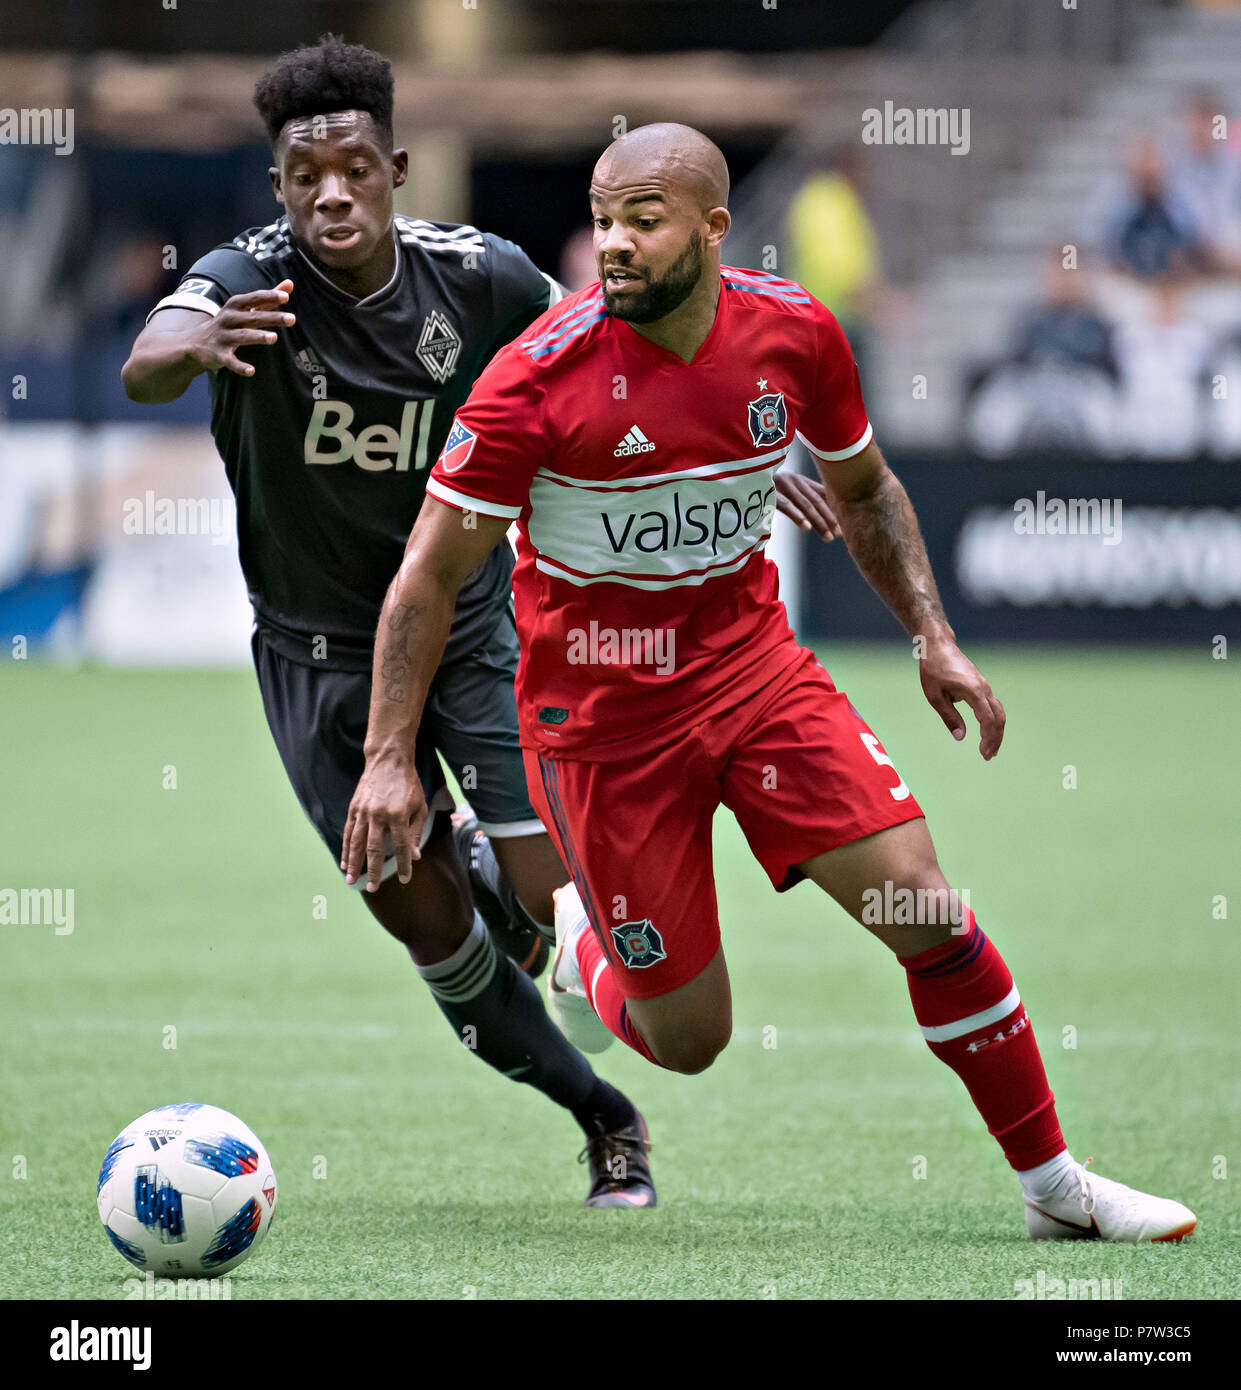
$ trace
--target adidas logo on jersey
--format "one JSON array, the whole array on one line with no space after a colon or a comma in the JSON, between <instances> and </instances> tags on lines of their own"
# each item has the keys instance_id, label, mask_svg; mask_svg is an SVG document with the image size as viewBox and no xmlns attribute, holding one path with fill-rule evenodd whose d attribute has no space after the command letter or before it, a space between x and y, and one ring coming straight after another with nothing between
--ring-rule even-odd
<instances>
[{"instance_id":1,"label":"adidas logo on jersey","mask_svg":"<svg viewBox=\"0 0 1241 1390\"><path fill-rule=\"evenodd\" d=\"M651 452L657 446L646 437L638 426L634 424L614 450L614 456L620 458L640 453Z\"/></svg>"}]
</instances>

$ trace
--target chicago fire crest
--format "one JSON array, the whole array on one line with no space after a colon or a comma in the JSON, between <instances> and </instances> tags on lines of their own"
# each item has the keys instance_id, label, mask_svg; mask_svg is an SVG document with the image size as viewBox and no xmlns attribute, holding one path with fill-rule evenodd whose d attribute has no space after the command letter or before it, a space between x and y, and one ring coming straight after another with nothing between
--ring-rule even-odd
<instances>
[{"instance_id":1,"label":"chicago fire crest","mask_svg":"<svg viewBox=\"0 0 1241 1390\"><path fill-rule=\"evenodd\" d=\"M640 921L627 922L611 928L613 942L623 964L629 968L645 968L667 958L661 935L649 919Z\"/></svg>"},{"instance_id":2,"label":"chicago fire crest","mask_svg":"<svg viewBox=\"0 0 1241 1390\"><path fill-rule=\"evenodd\" d=\"M754 445L760 448L777 444L783 439L787 431L787 413L783 393L769 392L748 403L748 422Z\"/></svg>"}]
</instances>

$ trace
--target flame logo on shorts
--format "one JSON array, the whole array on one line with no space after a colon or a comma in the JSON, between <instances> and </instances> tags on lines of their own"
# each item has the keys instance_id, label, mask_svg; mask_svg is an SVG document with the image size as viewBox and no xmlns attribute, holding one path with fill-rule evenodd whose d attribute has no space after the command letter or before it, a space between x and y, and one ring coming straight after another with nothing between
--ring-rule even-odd
<instances>
[{"instance_id":1,"label":"flame logo on shorts","mask_svg":"<svg viewBox=\"0 0 1241 1390\"><path fill-rule=\"evenodd\" d=\"M622 963L628 968L639 969L651 966L668 957L661 936L649 918L641 921L627 922L611 928L612 939Z\"/></svg>"}]
</instances>

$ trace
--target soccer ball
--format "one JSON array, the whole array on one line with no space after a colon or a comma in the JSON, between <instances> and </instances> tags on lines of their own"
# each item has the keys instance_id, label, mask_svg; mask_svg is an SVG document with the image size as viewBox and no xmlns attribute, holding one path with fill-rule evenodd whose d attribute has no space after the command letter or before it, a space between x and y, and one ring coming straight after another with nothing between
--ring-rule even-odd
<instances>
[{"instance_id":1,"label":"soccer ball","mask_svg":"<svg viewBox=\"0 0 1241 1390\"><path fill-rule=\"evenodd\" d=\"M98 1209L106 1234L121 1255L142 1270L161 1276L195 1278L221 1275L242 1263L264 1239L274 1214L277 1191L272 1164L260 1140L249 1127L224 1109L200 1103L179 1103L152 1109L128 1125L108 1147L98 1176Z\"/></svg>"}]
</instances>

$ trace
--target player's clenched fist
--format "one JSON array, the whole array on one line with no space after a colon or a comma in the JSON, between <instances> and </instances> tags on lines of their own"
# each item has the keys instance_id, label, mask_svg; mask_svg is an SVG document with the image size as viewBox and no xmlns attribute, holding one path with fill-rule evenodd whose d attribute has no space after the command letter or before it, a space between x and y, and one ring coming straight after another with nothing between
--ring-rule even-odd
<instances>
[{"instance_id":1,"label":"player's clenched fist","mask_svg":"<svg viewBox=\"0 0 1241 1390\"><path fill-rule=\"evenodd\" d=\"M255 367L236 357L236 349L253 344L270 345L277 341L276 329L293 326L296 317L283 309L293 289L293 282L286 279L274 288L235 295L229 298L216 315L210 318L190 336L190 354L199 369L212 371L224 368L246 377L254 375Z\"/></svg>"},{"instance_id":2,"label":"player's clenched fist","mask_svg":"<svg viewBox=\"0 0 1241 1390\"><path fill-rule=\"evenodd\" d=\"M343 836L341 866L350 885L357 881L365 863L367 874L367 891L376 891L380 886L389 839L396 859L398 876L402 883L408 882L412 872L412 861L420 857L419 844L428 809L420 779L412 762L404 759L388 758L369 760L350 804Z\"/></svg>"}]
</instances>

